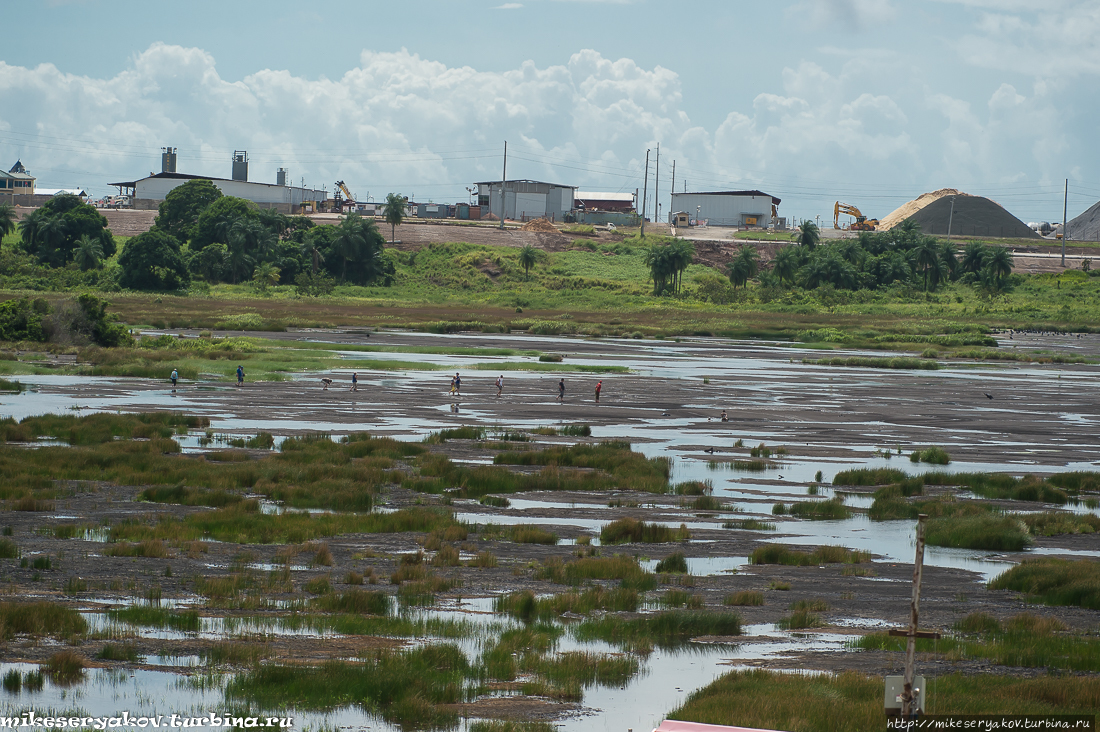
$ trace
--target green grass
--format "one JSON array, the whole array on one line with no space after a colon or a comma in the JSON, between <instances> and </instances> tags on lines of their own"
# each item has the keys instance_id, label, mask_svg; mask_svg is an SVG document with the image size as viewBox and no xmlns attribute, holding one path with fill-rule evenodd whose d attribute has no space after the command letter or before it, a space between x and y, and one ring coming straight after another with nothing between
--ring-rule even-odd
<instances>
[{"instance_id":1,"label":"green grass","mask_svg":"<svg viewBox=\"0 0 1100 732\"><path fill-rule=\"evenodd\" d=\"M731 671L704 688L692 693L683 705L669 713L668 718L711 724L727 724L734 719L738 725L766 729L796 729L802 732L861 732L883 728L883 682L881 676L867 676L854 672L807 675L755 670ZM937 677L924 711L930 714L1092 714L1100 703L1100 689L1092 677L1041 676L1030 678L1017 678L984 674L972 676L948 674Z\"/></svg>"},{"instance_id":2,"label":"green grass","mask_svg":"<svg viewBox=\"0 0 1100 732\"><path fill-rule=\"evenodd\" d=\"M17 381L0 378L0 392L13 393L18 393L22 392L24 388L23 384Z\"/></svg>"},{"instance_id":3,"label":"green grass","mask_svg":"<svg viewBox=\"0 0 1100 732\"><path fill-rule=\"evenodd\" d=\"M377 712L388 722L411 728L451 727L457 720L457 715L440 706L466 701L465 684L470 674L469 663L459 648L447 645L432 646L402 651L380 651L358 662L332 661L316 667L263 665L233 677L225 689L226 701L254 704L270 709L292 707L304 710L324 710L349 704Z\"/></svg>"},{"instance_id":4,"label":"green grass","mask_svg":"<svg viewBox=\"0 0 1100 732\"><path fill-rule=\"evenodd\" d=\"M882 486L900 482L906 478L907 474L900 470L880 468L876 469L860 468L838 472L834 477L832 485L843 486Z\"/></svg>"},{"instance_id":5,"label":"green grass","mask_svg":"<svg viewBox=\"0 0 1100 732\"><path fill-rule=\"evenodd\" d=\"M201 626L201 620L197 610L175 611L157 607L132 605L124 608L108 611L108 617L115 621L132 625L190 632L198 632Z\"/></svg>"},{"instance_id":6,"label":"green grass","mask_svg":"<svg viewBox=\"0 0 1100 732\"><path fill-rule=\"evenodd\" d=\"M723 603L728 606L763 606L765 603L764 595L761 591L745 590L728 595L724 598Z\"/></svg>"},{"instance_id":7,"label":"green grass","mask_svg":"<svg viewBox=\"0 0 1100 732\"><path fill-rule=\"evenodd\" d=\"M821 546L810 552L791 549L783 544L767 544L754 549L749 558L751 564L775 564L793 566L816 566L839 563L848 564L856 564L871 561L871 556L869 552L852 550L837 546Z\"/></svg>"},{"instance_id":8,"label":"green grass","mask_svg":"<svg viewBox=\"0 0 1100 732\"><path fill-rule=\"evenodd\" d=\"M685 556L683 552L674 552L658 562L655 568L656 573L671 573L684 574L688 573L688 567Z\"/></svg>"},{"instance_id":9,"label":"green grass","mask_svg":"<svg viewBox=\"0 0 1100 732\"><path fill-rule=\"evenodd\" d=\"M762 531L775 531L778 526L774 523L751 518L749 519L738 519L726 521L722 524L723 528L732 529Z\"/></svg>"},{"instance_id":10,"label":"green grass","mask_svg":"<svg viewBox=\"0 0 1100 732\"><path fill-rule=\"evenodd\" d=\"M155 539L185 541L207 538L225 542L266 544L300 543L317 538L352 533L374 533L425 532L456 525L451 513L424 507L416 507L385 514L317 514L290 512L277 515L260 513L253 506L235 506L187 516L183 520L165 517L153 524L132 521L111 526L111 541L142 541Z\"/></svg>"},{"instance_id":11,"label":"green grass","mask_svg":"<svg viewBox=\"0 0 1100 732\"><path fill-rule=\"evenodd\" d=\"M662 543L684 541L690 539L690 533L683 523L679 529L674 529L657 524L648 523L629 517L625 517L605 525L601 530L601 544L610 545L629 543Z\"/></svg>"},{"instance_id":12,"label":"green grass","mask_svg":"<svg viewBox=\"0 0 1100 732\"><path fill-rule=\"evenodd\" d=\"M737 636L741 634L742 622L739 614L729 611L674 610L629 618L609 615L583 621L573 627L572 632L577 639L583 642L600 640L627 648L644 648L650 643L667 648L678 647L699 636Z\"/></svg>"},{"instance_id":13,"label":"green grass","mask_svg":"<svg viewBox=\"0 0 1100 732\"><path fill-rule=\"evenodd\" d=\"M844 504L842 497L837 496L823 501L814 501L796 502L785 508L784 514L812 520L843 520L849 518L853 512Z\"/></svg>"},{"instance_id":14,"label":"green grass","mask_svg":"<svg viewBox=\"0 0 1100 732\"><path fill-rule=\"evenodd\" d=\"M1020 551L1032 543L1025 525L1016 518L991 514L967 516L949 516L930 519L927 523L925 534L927 543L936 546L997 551Z\"/></svg>"},{"instance_id":15,"label":"green grass","mask_svg":"<svg viewBox=\"0 0 1100 732\"><path fill-rule=\"evenodd\" d=\"M551 558L536 571L536 577L560 584L578 585L590 580L620 580L622 588L643 591L656 587L656 576L642 569L635 557L617 555L613 557L586 557L564 562L557 558Z\"/></svg>"},{"instance_id":16,"label":"green grass","mask_svg":"<svg viewBox=\"0 0 1100 732\"><path fill-rule=\"evenodd\" d=\"M589 588L582 592L559 593L548 597L536 597L532 591L517 592L499 596L494 601L494 611L509 614L525 622L547 621L567 613L586 615L598 610L607 611L635 611L638 606L638 594L636 590L621 588L610 589L598 586Z\"/></svg>"},{"instance_id":17,"label":"green grass","mask_svg":"<svg viewBox=\"0 0 1100 732\"><path fill-rule=\"evenodd\" d=\"M939 362L909 357L865 357L852 356L848 357L836 357L816 360L808 359L803 359L802 363L809 365L872 368L910 370L936 370L940 368Z\"/></svg>"},{"instance_id":18,"label":"green grass","mask_svg":"<svg viewBox=\"0 0 1100 732\"><path fill-rule=\"evenodd\" d=\"M938 654L946 658L988 660L998 665L1017 668L1042 668L1053 670L1095 673L1100 670L1100 638L1069 633L1061 622L1054 618L1042 618L1028 613L1020 614L1002 624L984 613L972 613L955 624L955 633L936 641L918 640L917 652ZM860 638L851 644L851 648L891 651L901 653L905 652L906 640L883 633L875 633Z\"/></svg>"},{"instance_id":19,"label":"green grass","mask_svg":"<svg viewBox=\"0 0 1100 732\"><path fill-rule=\"evenodd\" d=\"M668 479L671 469L668 458L647 458L640 453L631 450L628 442L602 442L597 444L580 444L569 447L557 447L521 452L501 452L493 459L496 465L540 465L558 468L582 468L598 470L610 476L610 480L601 480L596 484L612 486L619 489L663 493L669 491Z\"/></svg>"},{"instance_id":20,"label":"green grass","mask_svg":"<svg viewBox=\"0 0 1100 732\"><path fill-rule=\"evenodd\" d=\"M791 613L791 615L782 617L776 621L776 627L785 630L801 630L822 627L824 624L819 616L806 609L799 609Z\"/></svg>"},{"instance_id":21,"label":"green grass","mask_svg":"<svg viewBox=\"0 0 1100 732\"><path fill-rule=\"evenodd\" d=\"M1100 530L1100 518L1093 514L1075 514L1059 511L1050 511L1042 513L1019 514L1018 518L1026 524L1031 534L1035 536L1051 536L1069 534L1093 534Z\"/></svg>"},{"instance_id":22,"label":"green grass","mask_svg":"<svg viewBox=\"0 0 1100 732\"><path fill-rule=\"evenodd\" d=\"M95 656L96 660L135 663L140 661L142 657L138 652L136 647L130 643L117 644L107 643L101 649Z\"/></svg>"},{"instance_id":23,"label":"green grass","mask_svg":"<svg viewBox=\"0 0 1100 732\"><path fill-rule=\"evenodd\" d=\"M17 636L28 636L33 638L49 636L62 640L87 633L87 623L78 612L63 605L47 601L36 602L0 602L0 639L9 640Z\"/></svg>"},{"instance_id":24,"label":"green grass","mask_svg":"<svg viewBox=\"0 0 1100 732\"><path fill-rule=\"evenodd\" d=\"M1077 606L1093 610L1100 610L1100 562L1088 559L1071 561L1054 558L1037 558L1027 560L996 577L988 585L990 590L1011 590L1024 593L1032 601L1055 606Z\"/></svg>"},{"instance_id":25,"label":"green grass","mask_svg":"<svg viewBox=\"0 0 1100 732\"><path fill-rule=\"evenodd\" d=\"M942 448L934 446L926 449L913 451L910 456L910 461L915 463L920 462L941 465L946 465L950 463L950 455Z\"/></svg>"}]
</instances>

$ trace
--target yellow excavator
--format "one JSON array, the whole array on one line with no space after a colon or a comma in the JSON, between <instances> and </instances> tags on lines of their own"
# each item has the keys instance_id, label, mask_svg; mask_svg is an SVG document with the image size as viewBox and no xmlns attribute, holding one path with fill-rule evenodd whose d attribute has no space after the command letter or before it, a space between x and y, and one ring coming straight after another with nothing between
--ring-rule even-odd
<instances>
[{"instance_id":1,"label":"yellow excavator","mask_svg":"<svg viewBox=\"0 0 1100 732\"><path fill-rule=\"evenodd\" d=\"M338 180L335 184L337 190L334 192L335 206L339 212L344 205L353 206L355 203L355 198L342 180ZM342 190L343 196L339 195Z\"/></svg>"},{"instance_id":2,"label":"yellow excavator","mask_svg":"<svg viewBox=\"0 0 1100 732\"><path fill-rule=\"evenodd\" d=\"M875 231L880 222L878 219L869 219L861 213L859 209L853 206L837 201L834 206L834 229L841 229L838 217L842 214L849 215L855 218L854 222L850 224L847 228L854 231Z\"/></svg>"}]
</instances>

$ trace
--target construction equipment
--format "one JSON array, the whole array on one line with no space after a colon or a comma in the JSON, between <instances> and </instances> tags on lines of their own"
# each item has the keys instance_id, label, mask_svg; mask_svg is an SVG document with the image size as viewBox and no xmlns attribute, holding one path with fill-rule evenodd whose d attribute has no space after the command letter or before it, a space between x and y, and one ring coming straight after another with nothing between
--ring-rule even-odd
<instances>
[{"instance_id":1,"label":"construction equipment","mask_svg":"<svg viewBox=\"0 0 1100 732\"><path fill-rule=\"evenodd\" d=\"M863 215L859 209L853 206L837 201L834 206L834 229L841 229L839 222L839 216L842 214L849 215L855 218L855 221L845 228L855 231L875 231L880 222L878 219L869 219Z\"/></svg>"},{"instance_id":2,"label":"construction equipment","mask_svg":"<svg viewBox=\"0 0 1100 732\"><path fill-rule=\"evenodd\" d=\"M335 183L336 190L334 194L335 206L338 211L341 210L343 205L354 206L355 202L355 196L349 190L343 180L340 180ZM343 195L341 198L341 191Z\"/></svg>"}]
</instances>

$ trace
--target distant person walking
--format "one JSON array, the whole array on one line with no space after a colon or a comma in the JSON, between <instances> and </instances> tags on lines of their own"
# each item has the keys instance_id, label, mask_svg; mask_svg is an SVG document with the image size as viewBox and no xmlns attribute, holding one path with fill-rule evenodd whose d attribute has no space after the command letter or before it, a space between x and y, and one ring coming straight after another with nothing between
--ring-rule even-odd
<instances>
[{"instance_id":1,"label":"distant person walking","mask_svg":"<svg viewBox=\"0 0 1100 732\"><path fill-rule=\"evenodd\" d=\"M172 370L170 378L172 383L173 389L175 389L177 385L178 377L178 371L175 369Z\"/></svg>"},{"instance_id":2,"label":"distant person walking","mask_svg":"<svg viewBox=\"0 0 1100 732\"><path fill-rule=\"evenodd\" d=\"M243 385L244 379L244 371L242 365L238 365L236 370L237 382L237 386L240 387Z\"/></svg>"},{"instance_id":3,"label":"distant person walking","mask_svg":"<svg viewBox=\"0 0 1100 732\"><path fill-rule=\"evenodd\" d=\"M353 372L351 382L351 386L349 391L357 392L357 385L358 381L357 376L357 372Z\"/></svg>"},{"instance_id":4,"label":"distant person walking","mask_svg":"<svg viewBox=\"0 0 1100 732\"><path fill-rule=\"evenodd\" d=\"M457 371L453 383L453 388L455 396L461 396L460 392L461 386L461 379Z\"/></svg>"},{"instance_id":5,"label":"distant person walking","mask_svg":"<svg viewBox=\"0 0 1100 732\"><path fill-rule=\"evenodd\" d=\"M602 380L597 383L595 390L595 400L598 404L600 400L600 396L602 385Z\"/></svg>"},{"instance_id":6,"label":"distant person walking","mask_svg":"<svg viewBox=\"0 0 1100 732\"><path fill-rule=\"evenodd\" d=\"M457 374L456 373L456 377L452 377L450 383L449 394L452 395L455 393L455 380L457 376Z\"/></svg>"},{"instance_id":7,"label":"distant person walking","mask_svg":"<svg viewBox=\"0 0 1100 732\"><path fill-rule=\"evenodd\" d=\"M558 385L559 395L559 403L563 403L564 399L565 389L565 385L564 378L561 378Z\"/></svg>"},{"instance_id":8,"label":"distant person walking","mask_svg":"<svg viewBox=\"0 0 1100 732\"><path fill-rule=\"evenodd\" d=\"M497 398L501 397L503 388L503 375L500 375L496 381L497 393Z\"/></svg>"}]
</instances>

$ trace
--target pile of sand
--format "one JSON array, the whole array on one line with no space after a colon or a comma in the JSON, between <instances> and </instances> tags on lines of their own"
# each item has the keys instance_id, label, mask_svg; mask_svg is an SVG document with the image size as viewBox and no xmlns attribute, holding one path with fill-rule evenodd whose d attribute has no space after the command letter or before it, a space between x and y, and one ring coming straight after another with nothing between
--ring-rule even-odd
<instances>
[{"instance_id":1,"label":"pile of sand","mask_svg":"<svg viewBox=\"0 0 1100 732\"><path fill-rule=\"evenodd\" d=\"M522 231L529 231L551 233L557 233L557 229L553 225L547 218L543 217L528 222L522 226Z\"/></svg>"},{"instance_id":2,"label":"pile of sand","mask_svg":"<svg viewBox=\"0 0 1100 732\"><path fill-rule=\"evenodd\" d=\"M877 231L887 231L899 224L904 220L913 216L920 210L939 199L948 196L966 196L970 195L955 189L945 188L923 194L917 198L903 205L880 220Z\"/></svg>"},{"instance_id":3,"label":"pile of sand","mask_svg":"<svg viewBox=\"0 0 1100 732\"><path fill-rule=\"evenodd\" d=\"M1100 201L1081 214L1068 222L1068 241L1100 241Z\"/></svg>"}]
</instances>

